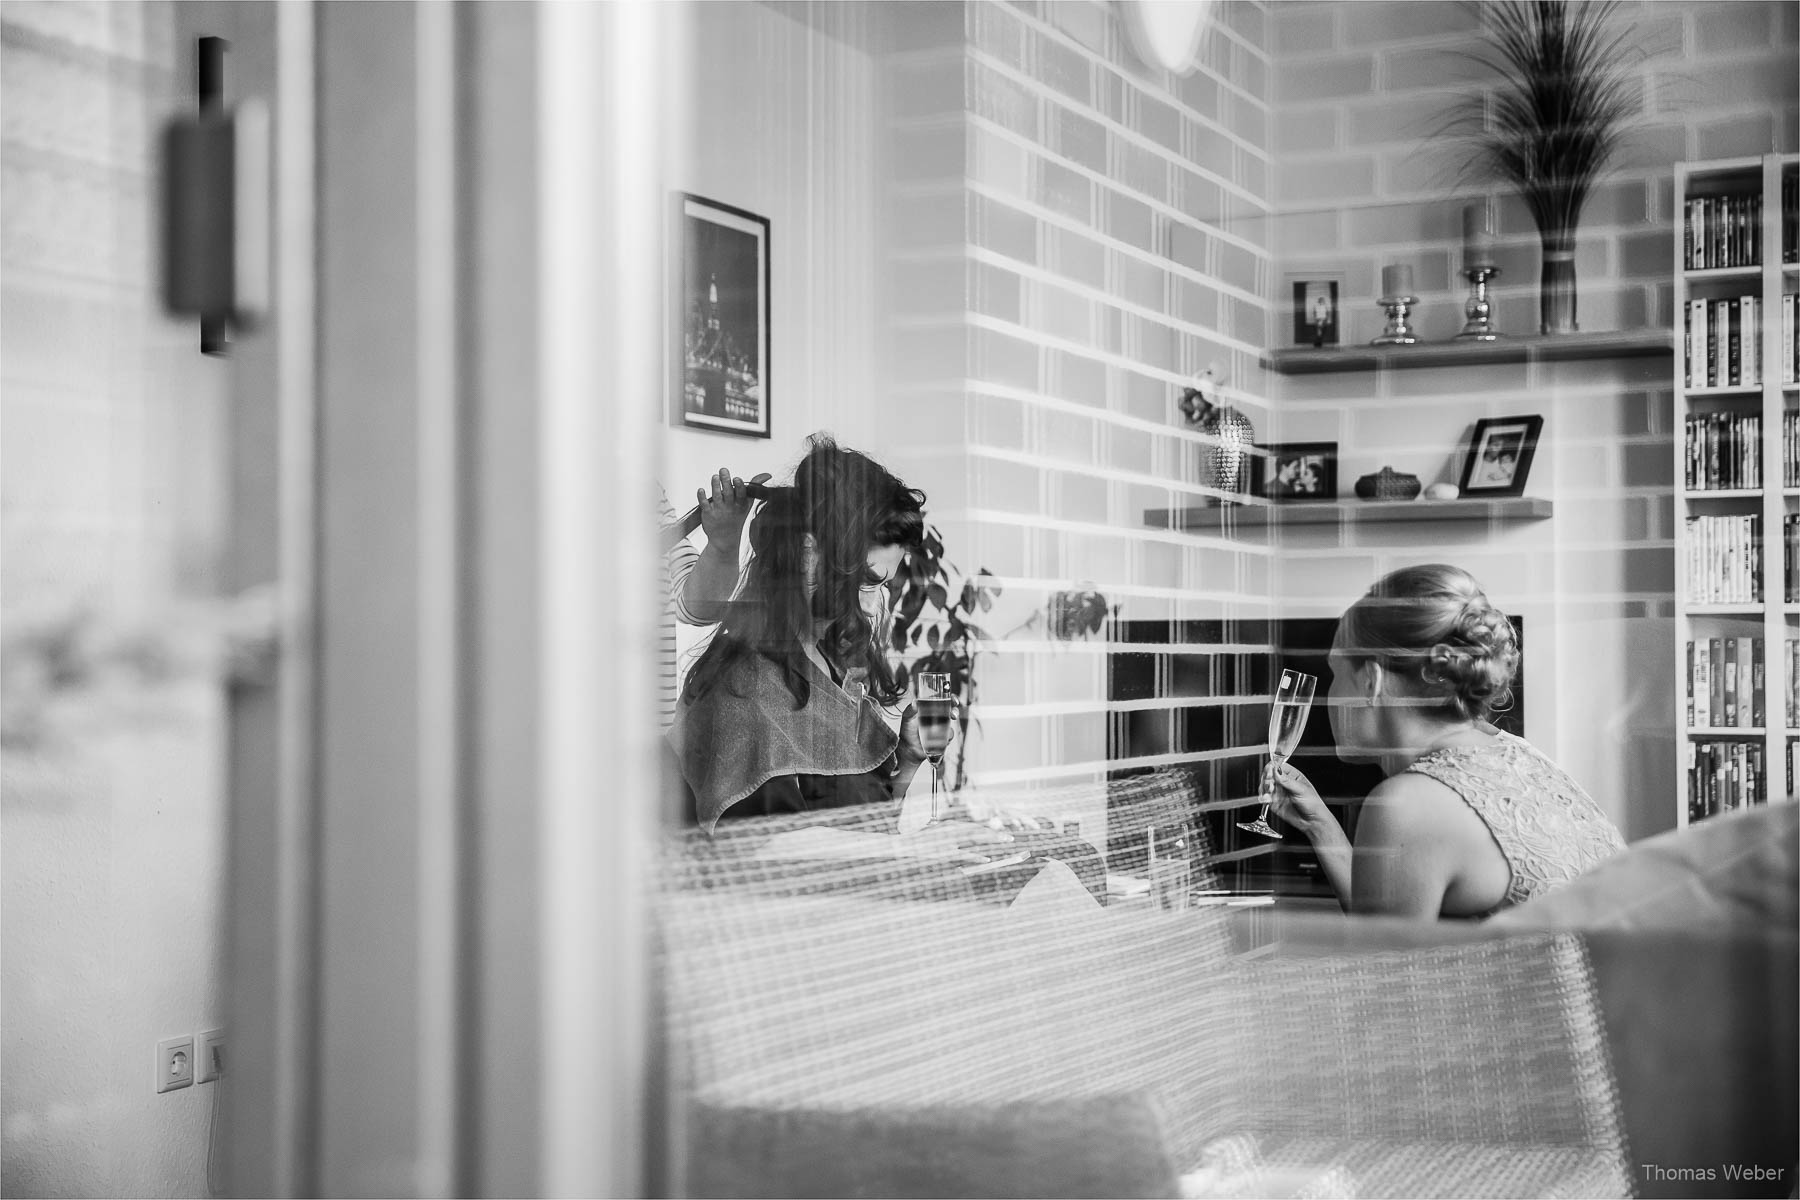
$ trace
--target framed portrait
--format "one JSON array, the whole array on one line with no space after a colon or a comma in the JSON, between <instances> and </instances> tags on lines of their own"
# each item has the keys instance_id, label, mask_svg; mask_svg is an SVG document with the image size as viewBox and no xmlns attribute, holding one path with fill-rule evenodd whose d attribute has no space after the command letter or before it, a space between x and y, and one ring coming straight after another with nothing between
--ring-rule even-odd
<instances>
[{"instance_id":1,"label":"framed portrait","mask_svg":"<svg viewBox=\"0 0 1800 1200\"><path fill-rule=\"evenodd\" d=\"M1459 485L1461 494L1472 497L1517 497L1523 494L1543 422L1541 415L1482 419L1476 423Z\"/></svg>"},{"instance_id":2,"label":"framed portrait","mask_svg":"<svg viewBox=\"0 0 1800 1200\"><path fill-rule=\"evenodd\" d=\"M770 438L770 221L748 211L690 194L680 192L676 209L678 276L675 295L680 305L675 327L680 331L675 376L674 418L677 425L751 437Z\"/></svg>"},{"instance_id":3,"label":"framed portrait","mask_svg":"<svg viewBox=\"0 0 1800 1200\"><path fill-rule=\"evenodd\" d=\"M1276 502L1329 501L1337 497L1338 447L1336 442L1278 443L1259 447L1265 453L1253 457L1251 490L1254 495Z\"/></svg>"},{"instance_id":4,"label":"framed portrait","mask_svg":"<svg viewBox=\"0 0 1800 1200\"><path fill-rule=\"evenodd\" d=\"M1321 275L1316 277L1297 277L1290 280L1293 299L1293 339L1296 346L1335 346L1339 344L1339 302L1340 280L1336 277Z\"/></svg>"}]
</instances>

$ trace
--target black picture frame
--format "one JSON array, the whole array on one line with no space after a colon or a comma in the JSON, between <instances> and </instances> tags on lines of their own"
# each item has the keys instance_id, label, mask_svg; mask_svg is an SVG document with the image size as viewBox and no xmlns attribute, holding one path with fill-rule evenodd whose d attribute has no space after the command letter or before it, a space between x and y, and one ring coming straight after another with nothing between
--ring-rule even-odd
<instances>
[{"instance_id":1,"label":"black picture frame","mask_svg":"<svg viewBox=\"0 0 1800 1200\"><path fill-rule=\"evenodd\" d=\"M770 222L765 216L683 191L676 194L674 225L677 244L673 349L674 354L673 423L686 428L764 439L772 437L770 374L771 343Z\"/></svg>"},{"instance_id":2,"label":"black picture frame","mask_svg":"<svg viewBox=\"0 0 1800 1200\"><path fill-rule=\"evenodd\" d=\"M1293 301L1293 339L1296 346L1335 346L1339 344L1339 279L1331 277L1293 278L1291 282Z\"/></svg>"},{"instance_id":3,"label":"black picture frame","mask_svg":"<svg viewBox=\"0 0 1800 1200\"><path fill-rule=\"evenodd\" d=\"M1276 503L1333 501L1338 495L1338 444L1334 442L1305 442L1262 445L1257 448L1264 453L1252 456L1251 494Z\"/></svg>"},{"instance_id":4,"label":"black picture frame","mask_svg":"<svg viewBox=\"0 0 1800 1200\"><path fill-rule=\"evenodd\" d=\"M1543 423L1542 415L1484 418L1476 422L1470 439L1459 485L1461 495L1474 498L1518 497L1523 495Z\"/></svg>"}]
</instances>

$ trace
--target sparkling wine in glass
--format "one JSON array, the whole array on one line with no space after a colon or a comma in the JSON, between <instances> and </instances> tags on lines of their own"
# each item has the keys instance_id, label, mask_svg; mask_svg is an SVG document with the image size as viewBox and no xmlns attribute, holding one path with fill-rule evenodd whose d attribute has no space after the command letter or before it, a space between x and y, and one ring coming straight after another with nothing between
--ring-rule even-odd
<instances>
[{"instance_id":1,"label":"sparkling wine in glass","mask_svg":"<svg viewBox=\"0 0 1800 1200\"><path fill-rule=\"evenodd\" d=\"M938 817L938 796L941 780L943 754L951 739L955 717L956 701L952 692L949 673L926 672L915 675L917 717L920 738L932 767L932 820Z\"/></svg>"},{"instance_id":2,"label":"sparkling wine in glass","mask_svg":"<svg viewBox=\"0 0 1800 1200\"><path fill-rule=\"evenodd\" d=\"M1315 676L1283 668L1271 709L1268 733L1271 768L1288 760L1298 743L1305 726L1316 687ZM1284 836L1267 822L1275 787L1272 768L1266 778L1263 795L1264 801L1261 813L1254 822L1238 822L1239 828L1280 840Z\"/></svg>"}]
</instances>

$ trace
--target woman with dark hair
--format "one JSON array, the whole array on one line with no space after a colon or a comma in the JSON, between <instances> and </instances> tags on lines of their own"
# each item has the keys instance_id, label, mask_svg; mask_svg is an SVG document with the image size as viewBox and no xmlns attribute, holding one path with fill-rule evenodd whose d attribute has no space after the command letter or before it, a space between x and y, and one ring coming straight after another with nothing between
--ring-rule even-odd
<instances>
[{"instance_id":1,"label":"woman with dark hair","mask_svg":"<svg viewBox=\"0 0 1800 1200\"><path fill-rule=\"evenodd\" d=\"M1401 568L1380 580L1342 616L1330 654L1329 716L1340 759L1379 764L1388 777L1371 792L1357 820L1354 847L1305 775L1287 764L1272 768L1275 813L1307 834L1345 911L1477 918L1559 886L1625 846L1617 829L1573 778L1523 740L1495 728L1487 718L1509 706L1519 654L1516 632L1468 573L1450 565Z\"/></svg>"},{"instance_id":2,"label":"woman with dark hair","mask_svg":"<svg viewBox=\"0 0 1800 1200\"><path fill-rule=\"evenodd\" d=\"M869 457L815 434L790 486L773 488L750 525L752 556L739 595L724 606L718 626L686 678L676 723L668 734L693 802L692 817L709 830L719 819L889 802L903 795L925 757L910 706L895 733L882 711L903 695L882 650L889 584L907 552L923 541L923 497Z\"/></svg>"}]
</instances>

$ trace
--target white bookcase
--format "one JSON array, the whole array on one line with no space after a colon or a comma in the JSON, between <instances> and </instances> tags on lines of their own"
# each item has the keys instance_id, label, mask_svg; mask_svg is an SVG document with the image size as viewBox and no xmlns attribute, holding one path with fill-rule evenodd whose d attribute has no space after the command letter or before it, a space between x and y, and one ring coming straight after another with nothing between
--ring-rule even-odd
<instances>
[{"instance_id":1,"label":"white bookcase","mask_svg":"<svg viewBox=\"0 0 1800 1200\"><path fill-rule=\"evenodd\" d=\"M1787 599L1789 566L1783 520L1800 509L1800 476L1793 468L1794 449L1783 435L1784 416L1800 408L1796 384L1784 381L1782 294L1800 291L1800 266L1783 260L1783 176L1794 177L1798 155L1767 156L1677 165L1675 173L1674 300L1676 635L1676 723L1681 740L1676 783L1676 818L1679 825L1742 804L1794 798L1789 754L1800 735L1800 713L1788 710L1795 683L1784 647L1800 637L1800 604ZM1750 685L1728 694L1726 660L1751 672ZM1760 719L1748 711L1759 667L1762 697ZM1749 564L1760 557L1760 591L1747 588ZM1739 351L1737 375L1731 375L1729 349L1733 324ZM1710 349L1717 345L1723 377L1713 378ZM1696 234L1708 243L1697 261L1689 253ZM1745 775L1761 758L1761 787ZM1690 336L1696 318L1714 340ZM1760 354L1753 347L1751 317L1761 333ZM1696 440L1713 451L1691 459ZM1736 202L1759 197L1760 212ZM1711 233L1694 218L1712 215ZM1736 232L1722 246L1719 238L1727 228Z\"/></svg>"}]
</instances>

